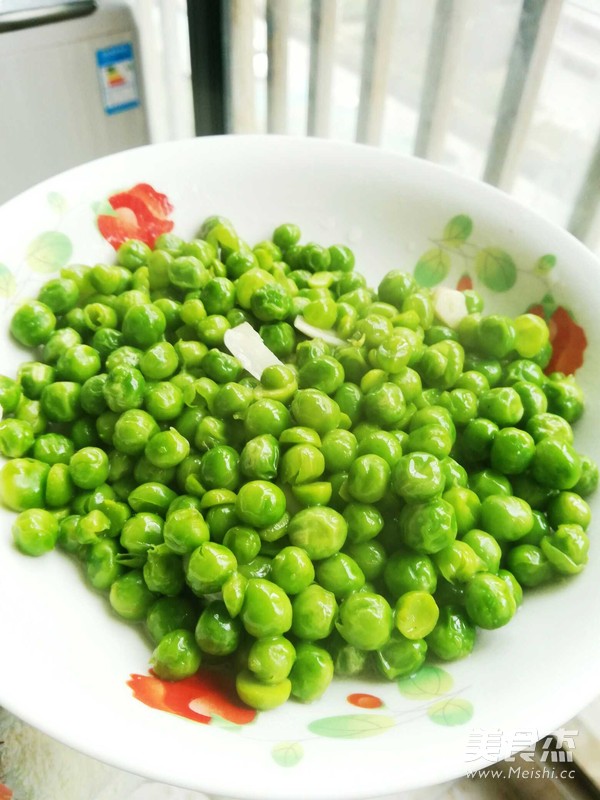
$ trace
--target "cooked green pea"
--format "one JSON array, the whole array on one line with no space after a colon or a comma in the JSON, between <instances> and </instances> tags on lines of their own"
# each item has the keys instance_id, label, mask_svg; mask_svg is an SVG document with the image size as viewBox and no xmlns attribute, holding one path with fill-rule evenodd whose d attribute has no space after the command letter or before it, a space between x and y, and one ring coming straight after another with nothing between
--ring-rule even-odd
<instances>
[{"instance_id":1,"label":"cooked green pea","mask_svg":"<svg viewBox=\"0 0 600 800\"><path fill-rule=\"evenodd\" d=\"M270 434L259 436L251 438L245 445L240 455L240 471L248 478L269 481L276 477L279 463L279 446L275 437Z\"/></svg>"},{"instance_id":2,"label":"cooked green pea","mask_svg":"<svg viewBox=\"0 0 600 800\"><path fill-rule=\"evenodd\" d=\"M295 595L308 587L315 578L315 569L307 553L302 547L289 546L281 549L273 559L271 575L274 582L278 585L289 595Z\"/></svg>"},{"instance_id":3,"label":"cooked green pea","mask_svg":"<svg viewBox=\"0 0 600 800\"><path fill-rule=\"evenodd\" d=\"M40 301L28 301L21 305L13 315L10 325L11 334L21 344L26 347L36 347L46 343L55 329L56 323L56 318L50 307Z\"/></svg>"},{"instance_id":4,"label":"cooked green pea","mask_svg":"<svg viewBox=\"0 0 600 800\"><path fill-rule=\"evenodd\" d=\"M288 535L292 546L303 548L312 560L317 560L327 558L340 550L346 540L347 532L347 525L342 515L331 508L316 506L301 510L293 516L288 528Z\"/></svg>"},{"instance_id":5,"label":"cooked green pea","mask_svg":"<svg viewBox=\"0 0 600 800\"><path fill-rule=\"evenodd\" d=\"M292 633L300 639L311 641L323 639L331 634L337 616L338 608L334 593L315 583L300 591L294 598L292 602Z\"/></svg>"},{"instance_id":6,"label":"cooked green pea","mask_svg":"<svg viewBox=\"0 0 600 800\"><path fill-rule=\"evenodd\" d=\"M393 630L389 640L378 650L374 654L374 659L377 670L388 680L394 680L415 673L424 663L427 651L427 643L422 639L409 639L397 630Z\"/></svg>"},{"instance_id":7,"label":"cooked green pea","mask_svg":"<svg viewBox=\"0 0 600 800\"><path fill-rule=\"evenodd\" d=\"M402 456L394 467L392 474L392 486L395 492L406 502L423 502L431 499L442 493L445 482L440 463L437 457L425 452L413 452L408 455Z\"/></svg>"},{"instance_id":8,"label":"cooked green pea","mask_svg":"<svg viewBox=\"0 0 600 800\"><path fill-rule=\"evenodd\" d=\"M248 654L248 668L260 682L267 684L277 684L288 677L294 663L296 655L296 650L290 641L282 636L270 636L256 640L252 645Z\"/></svg>"},{"instance_id":9,"label":"cooked green pea","mask_svg":"<svg viewBox=\"0 0 600 800\"><path fill-rule=\"evenodd\" d=\"M152 435L145 446L144 453L146 458L155 466L163 469L177 466L187 457L190 451L190 446L188 440L183 437L174 427L168 430L159 432Z\"/></svg>"},{"instance_id":10,"label":"cooked green pea","mask_svg":"<svg viewBox=\"0 0 600 800\"><path fill-rule=\"evenodd\" d=\"M42 411L49 421L60 423L73 422L80 413L80 399L81 387L78 383L67 381L61 381L45 386L42 392L40 400L40 406Z\"/></svg>"},{"instance_id":11,"label":"cooked green pea","mask_svg":"<svg viewBox=\"0 0 600 800\"><path fill-rule=\"evenodd\" d=\"M175 553L182 554L190 553L210 539L209 527L199 509L191 507L177 509L169 514L165 523L163 533L165 542Z\"/></svg>"},{"instance_id":12,"label":"cooked green pea","mask_svg":"<svg viewBox=\"0 0 600 800\"><path fill-rule=\"evenodd\" d=\"M567 442L546 437L536 443L535 452L531 464L532 476L542 485L561 490L568 490L573 488L579 480L581 475L581 460L574 448Z\"/></svg>"},{"instance_id":13,"label":"cooked green pea","mask_svg":"<svg viewBox=\"0 0 600 800\"><path fill-rule=\"evenodd\" d=\"M384 571L384 579L386 587L393 598L397 598L406 593L413 591L434 593L437 586L437 577L433 561L427 556L414 553L396 552L386 561Z\"/></svg>"},{"instance_id":14,"label":"cooked green pea","mask_svg":"<svg viewBox=\"0 0 600 800\"><path fill-rule=\"evenodd\" d=\"M405 506L400 513L399 522L400 533L405 544L420 553L430 554L438 552L452 543L457 536L457 523L453 505L440 498L423 503Z\"/></svg>"},{"instance_id":15,"label":"cooked green pea","mask_svg":"<svg viewBox=\"0 0 600 800\"><path fill-rule=\"evenodd\" d=\"M24 553L31 556L39 556L53 549L58 538L59 530L59 523L50 512L40 508L31 508L21 512L14 521L12 528L13 539L17 547Z\"/></svg>"},{"instance_id":16,"label":"cooked green pea","mask_svg":"<svg viewBox=\"0 0 600 800\"><path fill-rule=\"evenodd\" d=\"M322 696L332 680L334 671L333 660L326 650L314 644L307 642L299 642L296 651L296 657L290 675L292 695L302 702L312 702Z\"/></svg>"},{"instance_id":17,"label":"cooked green pea","mask_svg":"<svg viewBox=\"0 0 600 800\"><path fill-rule=\"evenodd\" d=\"M152 604L146 616L146 626L150 635L155 644L159 643L166 634L174 630L181 629L193 631L197 620L197 612L195 604L189 597L182 595L175 597L161 597Z\"/></svg>"},{"instance_id":18,"label":"cooked green pea","mask_svg":"<svg viewBox=\"0 0 600 800\"><path fill-rule=\"evenodd\" d=\"M280 587L268 580L257 578L253 578L248 581L245 593L241 616L244 627L249 634L257 638L284 634L292 627L292 606L288 597Z\"/></svg>"},{"instance_id":19,"label":"cooked green pea","mask_svg":"<svg viewBox=\"0 0 600 800\"><path fill-rule=\"evenodd\" d=\"M472 549L482 562L486 571L493 574L497 574L499 570L502 555L502 551L496 539L490 534L475 528L462 535L462 542L466 544ZM451 579L444 575L449 580Z\"/></svg>"},{"instance_id":20,"label":"cooked green pea","mask_svg":"<svg viewBox=\"0 0 600 800\"><path fill-rule=\"evenodd\" d=\"M283 516L286 506L285 496L280 488L271 482L260 480L256 480L243 484L238 493L236 503L236 512L241 521L253 527L264 527L275 523Z\"/></svg>"},{"instance_id":21,"label":"cooked green pea","mask_svg":"<svg viewBox=\"0 0 600 800\"><path fill-rule=\"evenodd\" d=\"M512 487L510 481L502 474L490 469L485 469L470 475L469 480L469 486L478 496L482 503L488 496L497 495L509 497L513 494Z\"/></svg>"},{"instance_id":22,"label":"cooked green pea","mask_svg":"<svg viewBox=\"0 0 600 800\"><path fill-rule=\"evenodd\" d=\"M550 580L554 574L553 567L539 546L528 544L520 544L510 550L507 557L507 566L521 585L528 587L532 587L540 585Z\"/></svg>"},{"instance_id":23,"label":"cooked green pea","mask_svg":"<svg viewBox=\"0 0 600 800\"><path fill-rule=\"evenodd\" d=\"M166 634L160 641L152 654L151 661L154 673L160 678L167 680L180 680L193 675L198 671L201 663L201 652L191 632L184 629L175 629Z\"/></svg>"},{"instance_id":24,"label":"cooked green pea","mask_svg":"<svg viewBox=\"0 0 600 800\"><path fill-rule=\"evenodd\" d=\"M379 501L385 496L390 480L391 473L389 463L379 456L370 454L358 457L351 465L348 475L348 490L352 497L359 502L366 503L373 503Z\"/></svg>"},{"instance_id":25,"label":"cooked green pea","mask_svg":"<svg viewBox=\"0 0 600 800\"><path fill-rule=\"evenodd\" d=\"M575 524L580 526L586 531L591 521L591 511L589 506L583 498L575 492L564 491L549 500L546 510L547 517L551 526L555 528L563 524Z\"/></svg>"},{"instance_id":26,"label":"cooked green pea","mask_svg":"<svg viewBox=\"0 0 600 800\"><path fill-rule=\"evenodd\" d=\"M110 370L103 388L104 397L110 410L114 412L120 413L129 409L139 408L143 405L146 382L141 372L136 368L125 366L117 366Z\"/></svg>"},{"instance_id":27,"label":"cooked green pea","mask_svg":"<svg viewBox=\"0 0 600 800\"><path fill-rule=\"evenodd\" d=\"M195 639L202 652L217 656L224 656L235 652L239 645L242 626L239 620L231 616L223 602L219 601L212 601L201 614L195 629Z\"/></svg>"},{"instance_id":28,"label":"cooked green pea","mask_svg":"<svg viewBox=\"0 0 600 800\"><path fill-rule=\"evenodd\" d=\"M148 612L156 597L145 584L141 570L134 569L117 578L112 584L110 588L109 598L111 606L118 615L130 621L141 621L145 619Z\"/></svg>"},{"instance_id":29,"label":"cooked green pea","mask_svg":"<svg viewBox=\"0 0 600 800\"><path fill-rule=\"evenodd\" d=\"M35 437L33 428L28 422L17 419L5 419L0 422L0 453L7 458L20 458L26 454L33 446Z\"/></svg>"},{"instance_id":30,"label":"cooked green pea","mask_svg":"<svg viewBox=\"0 0 600 800\"><path fill-rule=\"evenodd\" d=\"M187 561L186 570L186 580L192 591L200 595L210 594L219 591L228 578L234 573L237 567L237 562L234 555L227 547L210 541L202 544L193 551Z\"/></svg>"},{"instance_id":31,"label":"cooked green pea","mask_svg":"<svg viewBox=\"0 0 600 800\"><path fill-rule=\"evenodd\" d=\"M383 596L372 592L362 591L350 594L342 603L339 612L339 620L336 624L337 630L348 643L363 650L378 650L385 645L391 634L393 623L393 617L391 608Z\"/></svg>"},{"instance_id":32,"label":"cooked green pea","mask_svg":"<svg viewBox=\"0 0 600 800\"><path fill-rule=\"evenodd\" d=\"M557 572L561 574L572 575L581 572L588 560L589 540L583 528L577 524L559 524L554 532L551 532L543 537L540 544L543 553Z\"/></svg>"},{"instance_id":33,"label":"cooked green pea","mask_svg":"<svg viewBox=\"0 0 600 800\"><path fill-rule=\"evenodd\" d=\"M431 651L439 658L446 661L455 660L466 656L472 651L475 639L475 628L463 610L454 606L445 606L440 609L439 619L434 629L428 636L426 641Z\"/></svg>"},{"instance_id":34,"label":"cooked green pea","mask_svg":"<svg viewBox=\"0 0 600 800\"><path fill-rule=\"evenodd\" d=\"M485 572L478 572L467 584L465 594L465 605L468 615L475 624L484 629L495 629L508 623L515 613L517 604L510 588L506 582L496 575Z\"/></svg>"},{"instance_id":35,"label":"cooked green pea","mask_svg":"<svg viewBox=\"0 0 600 800\"><path fill-rule=\"evenodd\" d=\"M236 676L236 690L241 700L248 705L260 711L270 710L286 702L291 694L291 683L288 677L277 683L269 684L262 682L248 670L243 670Z\"/></svg>"}]
</instances>

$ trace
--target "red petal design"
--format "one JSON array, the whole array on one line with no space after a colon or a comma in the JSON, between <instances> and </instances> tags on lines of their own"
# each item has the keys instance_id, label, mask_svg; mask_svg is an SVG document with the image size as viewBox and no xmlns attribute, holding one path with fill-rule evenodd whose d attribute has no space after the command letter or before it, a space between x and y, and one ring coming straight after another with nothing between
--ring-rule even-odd
<instances>
[{"instance_id":1,"label":"red petal design","mask_svg":"<svg viewBox=\"0 0 600 800\"><path fill-rule=\"evenodd\" d=\"M553 348L552 358L546 370L547 373L558 372L566 374L572 374L583 365L584 353L587 346L587 339L584 329L576 323L564 307L559 306L551 317L550 324L550 335Z\"/></svg>"},{"instance_id":2,"label":"red petal design","mask_svg":"<svg viewBox=\"0 0 600 800\"><path fill-rule=\"evenodd\" d=\"M145 183L140 183L129 190L129 194L136 196L144 202L146 206L153 215L158 218L166 218L174 210L166 195L158 192L149 184Z\"/></svg>"},{"instance_id":3,"label":"red petal design","mask_svg":"<svg viewBox=\"0 0 600 800\"><path fill-rule=\"evenodd\" d=\"M456 285L457 290L461 291L472 290L473 286L472 278L468 274L464 273L460 278Z\"/></svg>"},{"instance_id":4,"label":"red petal design","mask_svg":"<svg viewBox=\"0 0 600 800\"><path fill-rule=\"evenodd\" d=\"M383 701L378 697L370 694L362 693L354 693L347 696L347 701L354 706L361 708L373 709L383 706Z\"/></svg>"}]
</instances>

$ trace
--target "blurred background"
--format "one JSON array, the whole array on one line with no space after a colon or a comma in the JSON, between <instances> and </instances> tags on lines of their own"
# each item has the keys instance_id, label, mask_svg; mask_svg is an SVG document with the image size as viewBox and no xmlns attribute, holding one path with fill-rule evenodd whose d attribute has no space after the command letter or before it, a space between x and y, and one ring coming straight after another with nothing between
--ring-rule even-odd
<instances>
[{"instance_id":1,"label":"blurred background","mask_svg":"<svg viewBox=\"0 0 600 800\"><path fill-rule=\"evenodd\" d=\"M593 0L134 0L0 0L0 106L3 110L0 143L4 157L0 173L0 201L61 170L105 154L145 143L218 133L274 133L324 136L346 141L359 141L435 160L464 175L494 183L556 223L568 229L597 251L600 247L600 2Z\"/></svg>"}]
</instances>

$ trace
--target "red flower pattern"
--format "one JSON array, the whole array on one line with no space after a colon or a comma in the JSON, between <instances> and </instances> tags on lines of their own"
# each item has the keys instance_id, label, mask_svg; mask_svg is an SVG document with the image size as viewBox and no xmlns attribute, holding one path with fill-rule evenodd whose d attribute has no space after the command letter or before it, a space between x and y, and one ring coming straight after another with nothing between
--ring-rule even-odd
<instances>
[{"instance_id":1,"label":"red flower pattern","mask_svg":"<svg viewBox=\"0 0 600 800\"><path fill-rule=\"evenodd\" d=\"M116 215L100 214L97 219L97 224L101 234L116 250L127 240L133 238L141 240L152 247L157 237L172 230L174 225L169 216L173 208L166 195L159 193L149 184L141 183L128 190L109 196L108 200Z\"/></svg>"},{"instance_id":2,"label":"red flower pattern","mask_svg":"<svg viewBox=\"0 0 600 800\"><path fill-rule=\"evenodd\" d=\"M256 711L242 703L237 696L235 689L235 680L230 674L207 670L201 670L193 676L180 681L172 682L160 679L154 675L146 675L132 674L127 684L132 689L134 697L150 707L169 712L205 724L210 724L213 714L235 724L247 724L253 721L256 715Z\"/></svg>"},{"instance_id":3,"label":"red flower pattern","mask_svg":"<svg viewBox=\"0 0 600 800\"><path fill-rule=\"evenodd\" d=\"M563 306L558 306L550 315L546 314L543 305L535 305L529 308L529 312L545 318L550 332L550 340L553 350L552 357L546 369L546 373L559 372L566 374L572 374L583 365L584 353L587 346L587 337L582 327L577 324L570 313Z\"/></svg>"}]
</instances>

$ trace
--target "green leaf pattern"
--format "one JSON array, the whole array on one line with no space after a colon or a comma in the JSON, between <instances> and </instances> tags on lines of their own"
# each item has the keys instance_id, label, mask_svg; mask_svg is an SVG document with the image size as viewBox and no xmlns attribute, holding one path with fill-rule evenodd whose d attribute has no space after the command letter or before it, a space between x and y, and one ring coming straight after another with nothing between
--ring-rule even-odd
<instances>
[{"instance_id":1,"label":"green leaf pattern","mask_svg":"<svg viewBox=\"0 0 600 800\"><path fill-rule=\"evenodd\" d=\"M475 268L477 275L484 285L493 291L500 292L508 291L514 284L516 280L517 272L515 263L510 255L502 249L497 247L488 247L480 250L475 259Z\"/></svg>"},{"instance_id":2,"label":"green leaf pattern","mask_svg":"<svg viewBox=\"0 0 600 800\"><path fill-rule=\"evenodd\" d=\"M302 745L298 742L287 741L278 743L274 745L271 751L271 755L273 759L279 766L288 768L297 765L303 757L304 753Z\"/></svg>"},{"instance_id":3,"label":"green leaf pattern","mask_svg":"<svg viewBox=\"0 0 600 800\"><path fill-rule=\"evenodd\" d=\"M397 683L400 693L405 697L413 700L422 701L428 701L447 693L453 688L453 677L445 670L436 666L425 665L413 675L399 679Z\"/></svg>"},{"instance_id":4,"label":"green leaf pattern","mask_svg":"<svg viewBox=\"0 0 600 800\"><path fill-rule=\"evenodd\" d=\"M395 725L395 720L392 716L373 714L352 714L327 717L315 720L308 725L310 731L320 736L331 738L364 738L379 735Z\"/></svg>"},{"instance_id":5,"label":"green leaf pattern","mask_svg":"<svg viewBox=\"0 0 600 800\"><path fill-rule=\"evenodd\" d=\"M16 287L16 282L14 276L9 268L4 264L0 264L0 297L8 298L14 294Z\"/></svg>"},{"instance_id":6,"label":"green leaf pattern","mask_svg":"<svg viewBox=\"0 0 600 800\"><path fill-rule=\"evenodd\" d=\"M450 256L438 246L426 252L419 260L414 270L415 278L420 285L426 287L431 287L437 285L447 276L450 266Z\"/></svg>"},{"instance_id":7,"label":"green leaf pattern","mask_svg":"<svg viewBox=\"0 0 600 800\"><path fill-rule=\"evenodd\" d=\"M473 228L473 221L468 215L460 214L455 216L449 221L445 227L443 235L444 243L451 247L458 247L468 239L472 232Z\"/></svg>"},{"instance_id":8,"label":"green leaf pattern","mask_svg":"<svg viewBox=\"0 0 600 800\"><path fill-rule=\"evenodd\" d=\"M473 706L471 702L465 699L456 697L451 697L429 707L427 713L430 719L436 724L446 726L455 726L467 723L473 717Z\"/></svg>"},{"instance_id":9,"label":"green leaf pattern","mask_svg":"<svg viewBox=\"0 0 600 800\"><path fill-rule=\"evenodd\" d=\"M67 235L58 231L47 231L38 235L29 245L26 255L26 262L34 272L43 273L49 273L57 271L66 265L72 255L72 243Z\"/></svg>"}]
</instances>

